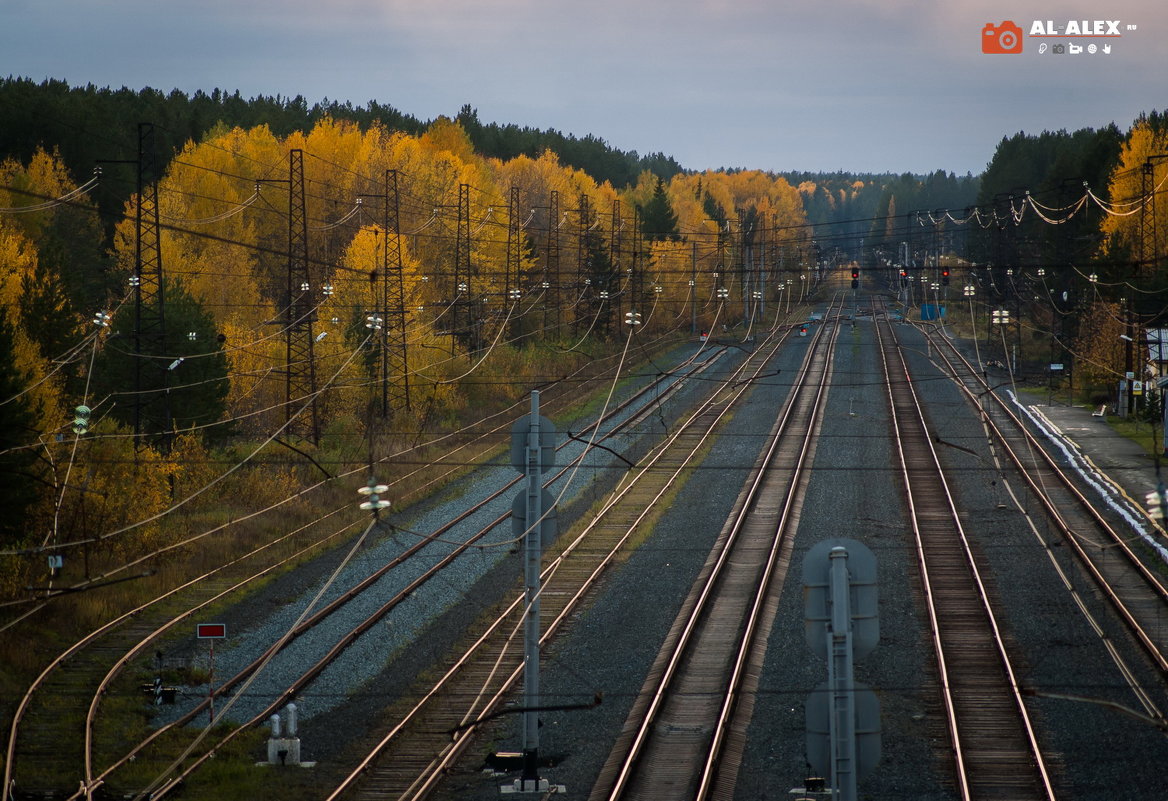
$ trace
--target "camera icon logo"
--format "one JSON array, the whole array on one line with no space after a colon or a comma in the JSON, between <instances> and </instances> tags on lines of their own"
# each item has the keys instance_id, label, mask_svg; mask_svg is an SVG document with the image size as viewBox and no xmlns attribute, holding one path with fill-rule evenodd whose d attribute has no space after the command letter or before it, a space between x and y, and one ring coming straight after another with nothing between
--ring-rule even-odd
<instances>
[{"instance_id":1,"label":"camera icon logo","mask_svg":"<svg viewBox=\"0 0 1168 801\"><path fill-rule=\"evenodd\" d=\"M1052 50L1053 54L1065 54L1065 45L1058 43L1053 45Z\"/></svg>"},{"instance_id":2,"label":"camera icon logo","mask_svg":"<svg viewBox=\"0 0 1168 801\"><path fill-rule=\"evenodd\" d=\"M987 23L984 27L982 33L982 52L986 54L1017 54L1022 52L1023 45L1022 30L1012 20L1007 20L998 25Z\"/></svg>"}]
</instances>

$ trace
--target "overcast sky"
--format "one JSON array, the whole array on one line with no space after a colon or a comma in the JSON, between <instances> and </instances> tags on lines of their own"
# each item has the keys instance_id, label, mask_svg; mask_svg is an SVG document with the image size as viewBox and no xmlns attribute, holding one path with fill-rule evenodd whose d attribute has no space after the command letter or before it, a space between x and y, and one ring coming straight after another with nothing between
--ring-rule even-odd
<instances>
[{"instance_id":1,"label":"overcast sky","mask_svg":"<svg viewBox=\"0 0 1168 801\"><path fill-rule=\"evenodd\" d=\"M329 0L0 0L0 74L116 87L239 91L245 95L303 95L310 103L327 98L362 104L375 99L423 119L455 114L465 102L478 109L479 119L599 136L620 149L666 153L689 169L740 167L779 170L980 173L1003 135L1118 124L1124 131L1141 111L1168 109L1168 6L1164 0L1021 0L968 4L947 0ZM992 23L991 44L1011 45L1000 24L1009 19L1022 28L1021 54L983 54L983 27ZM1118 21L1119 36L1074 39L1063 35L1068 21ZM1031 36L1033 21L1051 21L1061 35ZM1055 45L1083 47L1082 53L1055 53Z\"/></svg>"}]
</instances>

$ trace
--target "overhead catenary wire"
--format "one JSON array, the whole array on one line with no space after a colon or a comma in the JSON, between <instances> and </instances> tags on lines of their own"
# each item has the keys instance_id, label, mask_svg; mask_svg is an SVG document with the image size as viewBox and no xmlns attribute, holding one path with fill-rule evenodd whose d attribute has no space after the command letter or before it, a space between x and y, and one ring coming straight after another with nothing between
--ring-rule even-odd
<instances>
[{"instance_id":1,"label":"overhead catenary wire","mask_svg":"<svg viewBox=\"0 0 1168 801\"><path fill-rule=\"evenodd\" d=\"M318 389L316 394L306 399L296 399L304 401L296 412L280 425L234 465L201 487L186 496L172 503L160 512L154 513L127 525L122 526L97 538L99 542L124 534L160 519L178 510L224 481L228 477L253 459L291 425L315 401L316 396L324 392L341 373L362 351L362 346L372 337L372 333L350 355L335 373ZM76 546L82 542L58 544L56 548ZM0 550L0 555L20 553L25 549L14 551Z\"/></svg>"},{"instance_id":2,"label":"overhead catenary wire","mask_svg":"<svg viewBox=\"0 0 1168 801\"><path fill-rule=\"evenodd\" d=\"M1012 202L1010 208L1011 209L1010 216L1016 222L1020 220L1020 216L1026 213L1026 205L1020 205L1016 208ZM491 217L491 213L494 209L488 208L487 216L483 218L475 230L478 231L489 223L495 224ZM728 284L731 288L735 286L735 275L730 275L728 279ZM271 170L275 170L279 168L279 164L267 165ZM590 230L594 229L601 223L598 218ZM711 304L713 299L707 299L705 306L707 307ZM437 209L431 219L432 221L437 215ZM695 287L693 291L696 296L697 287ZM1031 200L1031 206L1033 209L1033 200ZM917 224L921 224L919 218ZM623 227L623 219L621 224ZM327 162L331 164L332 162Z\"/></svg>"},{"instance_id":3,"label":"overhead catenary wire","mask_svg":"<svg viewBox=\"0 0 1168 801\"><path fill-rule=\"evenodd\" d=\"M74 200L84 195L99 184L101 175L99 170L90 180L61 196L25 206L5 207L0 207L0 214L19 214L43 211L57 206L70 204Z\"/></svg>"}]
</instances>

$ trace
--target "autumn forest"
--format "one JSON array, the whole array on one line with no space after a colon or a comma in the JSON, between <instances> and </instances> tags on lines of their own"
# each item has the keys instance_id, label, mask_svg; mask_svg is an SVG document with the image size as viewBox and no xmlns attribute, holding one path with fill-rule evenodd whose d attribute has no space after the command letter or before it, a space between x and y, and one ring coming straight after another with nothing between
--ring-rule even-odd
<instances>
[{"instance_id":1,"label":"autumn forest","mask_svg":"<svg viewBox=\"0 0 1168 801\"><path fill-rule=\"evenodd\" d=\"M812 284L850 267L895 284L896 270L953 268L957 286L976 280L985 304L1008 301L1024 312L1018 338L1076 364L1084 398L1109 386L1125 355L1103 331L1164 324L1168 203L1154 201L1168 172L1168 120L1153 111L1122 132L1119 128L1005 136L980 176L770 172L738 168L692 172L665 155L622 152L599 139L481 122L472 107L425 123L389 107L228 95L117 91L11 78L0 82L0 491L0 597L17 600L44 577L46 554L84 552L85 576L115 575L147 552L184 547L210 531L271 525L248 518L278 508L283 524L314 524L322 507L347 508L373 454L404 447L426 432L457 431L474 411L504 408L533 387L623 353L634 339L642 353L704 330L748 332L810 295Z\"/></svg>"}]
</instances>

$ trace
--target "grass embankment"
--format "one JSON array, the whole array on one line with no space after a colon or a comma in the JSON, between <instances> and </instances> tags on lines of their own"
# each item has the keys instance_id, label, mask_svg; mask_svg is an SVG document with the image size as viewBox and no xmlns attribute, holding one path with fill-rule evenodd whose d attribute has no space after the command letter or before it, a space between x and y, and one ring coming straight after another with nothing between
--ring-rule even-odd
<instances>
[{"instance_id":1,"label":"grass embankment","mask_svg":"<svg viewBox=\"0 0 1168 801\"><path fill-rule=\"evenodd\" d=\"M1107 418L1108 424L1118 433L1137 443L1150 456L1162 455L1163 451L1162 429L1158 423L1154 424L1148 421L1129 418L1125 419L1110 414Z\"/></svg>"}]
</instances>

